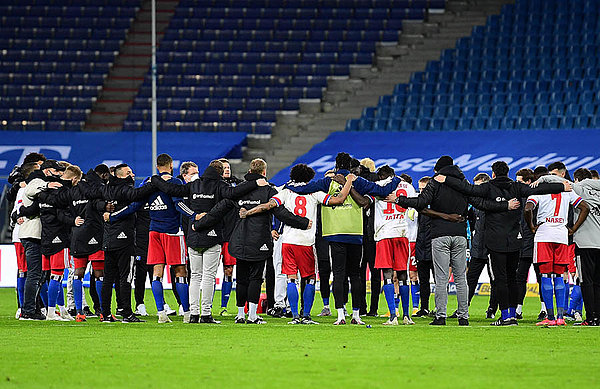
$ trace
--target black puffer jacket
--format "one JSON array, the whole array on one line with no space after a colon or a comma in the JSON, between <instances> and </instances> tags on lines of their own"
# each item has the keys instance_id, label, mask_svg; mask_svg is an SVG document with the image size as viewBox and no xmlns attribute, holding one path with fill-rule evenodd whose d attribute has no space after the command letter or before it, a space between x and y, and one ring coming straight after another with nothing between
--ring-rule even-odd
<instances>
[{"instance_id":1,"label":"black puffer jacket","mask_svg":"<svg viewBox=\"0 0 600 389\"><path fill-rule=\"evenodd\" d=\"M183 197L188 197L189 208L197 214L210 211L213 207L223 199L237 199L251 191L257 187L256 181L249 182L233 187L226 183L216 169L211 166L208 166L201 177L196 180L183 185L179 185L167 182L156 175L152 177L152 184L162 191L172 196ZM189 248L205 248L214 246L223 242L222 224L223 218L219 223L206 229L193 231L189 223L186 243Z\"/></svg>"},{"instance_id":2,"label":"black puffer jacket","mask_svg":"<svg viewBox=\"0 0 600 389\"><path fill-rule=\"evenodd\" d=\"M41 244L41 250L43 255L50 256L70 246L71 230L74 225L75 218L68 209L57 206L51 204L51 201L46 202L39 198L40 213L40 217L42 225ZM57 180L51 177L47 177L46 181L57 181L63 184L63 187L51 192L46 192L51 196L61 196L61 194L69 192L71 188L71 181Z\"/></svg>"},{"instance_id":3,"label":"black puffer jacket","mask_svg":"<svg viewBox=\"0 0 600 389\"><path fill-rule=\"evenodd\" d=\"M520 199L536 194L561 193L564 189L564 184L541 184L535 189L525 184L514 181L507 176L497 177L488 182L478 185L472 185L464 179L448 176L445 185L467 195L491 199L499 203L515 198ZM520 233L521 229L521 209L511 210L506 209L500 212L486 212L485 229L485 243L488 250L499 252L511 252L520 251L522 244Z\"/></svg>"},{"instance_id":4,"label":"black puffer jacket","mask_svg":"<svg viewBox=\"0 0 600 389\"><path fill-rule=\"evenodd\" d=\"M150 183L138 188L134 188L135 183L133 179L123 178L118 178L114 176L110 176L108 184L102 188L102 196L105 200L113 203L115 207L114 212L110 215L117 215L125 210L130 203L138 201L143 201L156 190ZM104 251L117 250L129 247L134 247L135 227L135 214L130 214L116 221L104 224L103 244L102 247Z\"/></svg>"},{"instance_id":5,"label":"black puffer jacket","mask_svg":"<svg viewBox=\"0 0 600 389\"><path fill-rule=\"evenodd\" d=\"M239 219L239 215L232 210L226 214L223 219L222 238L223 242L229 242L230 239L236 224ZM244 181L234 176L230 176L232 177L222 179L231 186L235 187L239 185L244 182Z\"/></svg>"},{"instance_id":6,"label":"black puffer jacket","mask_svg":"<svg viewBox=\"0 0 600 389\"><path fill-rule=\"evenodd\" d=\"M421 213L418 216L418 231L415 246L415 258L417 262L422 261L432 261L431 234L431 218Z\"/></svg>"},{"instance_id":7,"label":"black puffer jacket","mask_svg":"<svg viewBox=\"0 0 600 389\"><path fill-rule=\"evenodd\" d=\"M229 253L239 260L254 261L266 260L273 255L273 243L271 233L271 219L273 214L282 222L294 228L307 229L309 221L307 218L296 216L283 207L276 207L269 212L265 212L242 219L238 219L229 243ZM194 227L199 230L206 230L220 223L225 214L231 211L238 212L241 207L250 209L260 204L266 203L278 192L270 186L257 187L237 201L227 199L220 202L204 217L194 223ZM265 177L249 172L245 177L246 181L251 183Z\"/></svg>"},{"instance_id":8,"label":"black puffer jacket","mask_svg":"<svg viewBox=\"0 0 600 389\"><path fill-rule=\"evenodd\" d=\"M508 205L507 201L500 203L485 199L469 197L465 196L449 186L443 185L432 179L417 197L409 198L402 196L397 198L396 203L406 208L410 207L420 210L429 205L432 210L448 214L459 214L466 218L469 202L481 209L488 209L492 211L502 211L507 209ZM466 237L466 222L459 223L445 220L440 218L434 218L430 220L431 226L431 239L446 236L461 236ZM452 165L441 168L438 173L454 178L460 182L465 180L464 175L458 166Z\"/></svg>"},{"instance_id":9,"label":"black puffer jacket","mask_svg":"<svg viewBox=\"0 0 600 389\"><path fill-rule=\"evenodd\" d=\"M471 246L470 253L472 258L483 259L487 258L488 253L485 244L485 211L480 210L474 207L469 210L469 223L472 231L471 236Z\"/></svg>"},{"instance_id":10,"label":"black puffer jacket","mask_svg":"<svg viewBox=\"0 0 600 389\"><path fill-rule=\"evenodd\" d=\"M520 229L522 245L520 253L520 258L533 258L534 239L535 235L531 231L524 218L524 212L522 212L521 217L520 225ZM537 220L537 206L533 211L533 220ZM522 198L521 203L523 206L521 209L524 210L524 206L526 204L527 198Z\"/></svg>"}]
</instances>

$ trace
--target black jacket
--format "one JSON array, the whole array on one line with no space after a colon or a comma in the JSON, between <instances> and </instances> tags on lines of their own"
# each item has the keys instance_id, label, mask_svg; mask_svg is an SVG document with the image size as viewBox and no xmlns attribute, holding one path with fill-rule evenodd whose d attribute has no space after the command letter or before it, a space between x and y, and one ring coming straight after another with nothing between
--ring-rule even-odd
<instances>
[{"instance_id":1,"label":"black jacket","mask_svg":"<svg viewBox=\"0 0 600 389\"><path fill-rule=\"evenodd\" d=\"M547 184L541 184L535 189L525 184L514 181L507 176L499 177L480 185L472 185L464 179L448 176L445 185L467 195L476 196L491 199L499 204L514 198L519 199L537 194L561 193L565 186L561 183ZM485 243L488 250L499 252L511 252L520 251L522 244L522 240L520 236L522 209L510 210L505 207L502 212L486 212L485 229Z\"/></svg>"},{"instance_id":2,"label":"black jacket","mask_svg":"<svg viewBox=\"0 0 600 389\"><path fill-rule=\"evenodd\" d=\"M74 225L75 217L70 213L69 209L53 205L51 201L45 202L38 196L40 211L40 217L42 225L41 242L41 250L43 255L50 256L70 246L71 230ZM46 181L57 181L62 183L64 187L47 192L41 192L52 196L60 197L69 191L71 187L70 181L56 180L48 176Z\"/></svg>"},{"instance_id":3,"label":"black jacket","mask_svg":"<svg viewBox=\"0 0 600 389\"><path fill-rule=\"evenodd\" d=\"M527 202L527 198L523 198L521 201L522 207L520 230L522 245L520 252L520 258L533 258L534 238L536 234L532 233L524 218L524 206ZM533 211L533 220L537 220L537 206Z\"/></svg>"},{"instance_id":4,"label":"black jacket","mask_svg":"<svg viewBox=\"0 0 600 389\"><path fill-rule=\"evenodd\" d=\"M201 177L196 180L183 185L179 185L167 182L156 175L152 177L152 184L156 186L159 190L172 196L183 197L188 197L188 203L191 210L197 214L210 211L213 207L223 199L237 199L251 191L257 187L256 180L233 187L223 181L221 176L215 168L208 166ZM220 222L209 228L194 231L189 223L186 243L189 248L205 248L214 246L223 242L222 225L223 217Z\"/></svg>"},{"instance_id":5,"label":"black jacket","mask_svg":"<svg viewBox=\"0 0 600 389\"><path fill-rule=\"evenodd\" d=\"M487 258L488 253L485 244L485 211L480 210L474 207L469 210L469 218L468 218L472 233L471 234L471 246L470 253L472 258L483 259Z\"/></svg>"},{"instance_id":6,"label":"black jacket","mask_svg":"<svg viewBox=\"0 0 600 389\"><path fill-rule=\"evenodd\" d=\"M232 209L225 215L223 219L222 238L223 242L229 242L230 239L236 224L239 219L239 215ZM222 179L231 186L235 187L239 185L244 182L244 181L234 176L230 176L232 177Z\"/></svg>"},{"instance_id":7,"label":"black jacket","mask_svg":"<svg viewBox=\"0 0 600 389\"><path fill-rule=\"evenodd\" d=\"M418 229L417 236L415 244L415 258L417 262L422 261L432 261L431 233L431 218L421 213L418 216Z\"/></svg>"},{"instance_id":8,"label":"black jacket","mask_svg":"<svg viewBox=\"0 0 600 389\"><path fill-rule=\"evenodd\" d=\"M409 198L402 196L397 198L396 203L406 208L410 207L420 210L429 205L432 210L448 214L459 214L466 217L469 203L479 208L498 212L508 209L508 202L504 201L500 203L485 199L465 196L449 186L443 185L432 179L418 196L414 198ZM431 239L446 236L461 236L466 237L466 222L453 222L438 218L432 218L430 222L431 224ZM438 173L454 178L459 181L465 180L464 175L458 166L452 165L441 169Z\"/></svg>"},{"instance_id":9,"label":"black jacket","mask_svg":"<svg viewBox=\"0 0 600 389\"><path fill-rule=\"evenodd\" d=\"M272 214L284 223L294 228L307 229L309 221L307 218L296 216L283 207L276 207L269 211L242 219L238 219L229 243L229 253L239 260L254 261L266 260L273 255L273 243L271 233L271 222ZM277 192L272 186L262 186L254 189L237 201L226 199L221 201L204 217L194 223L195 228L206 230L220 223L224 215L232 210L237 213L241 207L250 209L260 204L268 202ZM263 177L257 174L249 173L245 177L246 181L252 183Z\"/></svg>"},{"instance_id":10,"label":"black jacket","mask_svg":"<svg viewBox=\"0 0 600 389\"><path fill-rule=\"evenodd\" d=\"M135 217L135 255L140 256L145 258L147 257L149 241L150 216L149 211L150 206L146 203L143 207L136 212Z\"/></svg>"},{"instance_id":11,"label":"black jacket","mask_svg":"<svg viewBox=\"0 0 600 389\"><path fill-rule=\"evenodd\" d=\"M147 184L138 188L134 188L134 181L126 178L118 178L114 176L110 176L108 184L101 189L103 199L114 204L116 210L110 215L116 215L124 210L132 202L145 200L155 189L152 184ZM104 251L109 251L122 249L128 247L134 247L135 225L135 214L130 214L114 222L104 223L104 230L102 247Z\"/></svg>"}]
</instances>

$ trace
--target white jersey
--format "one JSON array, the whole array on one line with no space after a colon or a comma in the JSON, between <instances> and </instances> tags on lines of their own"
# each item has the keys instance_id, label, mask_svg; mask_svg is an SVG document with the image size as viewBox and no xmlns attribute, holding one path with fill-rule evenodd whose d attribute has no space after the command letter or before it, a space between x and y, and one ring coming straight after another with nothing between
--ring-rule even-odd
<instances>
[{"instance_id":1,"label":"white jersey","mask_svg":"<svg viewBox=\"0 0 600 389\"><path fill-rule=\"evenodd\" d=\"M408 232L407 236L410 243L416 242L418 231L418 212L413 208L408 208L406 215L407 219L408 228Z\"/></svg>"},{"instance_id":2,"label":"white jersey","mask_svg":"<svg viewBox=\"0 0 600 389\"><path fill-rule=\"evenodd\" d=\"M405 237L409 236L407 217L407 209L403 208L397 204L386 202L380 199L375 199L375 218L374 223L375 233L374 237L375 241L392 238ZM416 197L416 190L407 182L401 181L396 188L396 196ZM385 180L377 182L380 185L385 185L387 181L392 180L389 178Z\"/></svg>"},{"instance_id":3,"label":"white jersey","mask_svg":"<svg viewBox=\"0 0 600 389\"><path fill-rule=\"evenodd\" d=\"M23 198L25 189L23 188L19 188L12 211L11 210L11 215L20 208L23 202ZM13 243L18 242L20 242L19 235L19 233L20 225L16 222L12 232L12 241Z\"/></svg>"},{"instance_id":4,"label":"white jersey","mask_svg":"<svg viewBox=\"0 0 600 389\"><path fill-rule=\"evenodd\" d=\"M288 189L283 189L276 195L271 198L279 205L284 205L289 211L295 215L307 218L313 222L312 227L307 230L302 230L285 225L281 237L282 243L304 246L313 246L315 242L316 227L317 207L320 204L327 205L331 196L321 191L306 195L300 195Z\"/></svg>"},{"instance_id":5,"label":"white jersey","mask_svg":"<svg viewBox=\"0 0 600 389\"><path fill-rule=\"evenodd\" d=\"M568 231L566 227L568 221L569 205L577 206L583 199L573 192L563 192L557 194L535 195L529 197L527 201L538 207L537 218L537 225L539 225L534 238L534 242L548 242L564 244L568 244Z\"/></svg>"}]
</instances>

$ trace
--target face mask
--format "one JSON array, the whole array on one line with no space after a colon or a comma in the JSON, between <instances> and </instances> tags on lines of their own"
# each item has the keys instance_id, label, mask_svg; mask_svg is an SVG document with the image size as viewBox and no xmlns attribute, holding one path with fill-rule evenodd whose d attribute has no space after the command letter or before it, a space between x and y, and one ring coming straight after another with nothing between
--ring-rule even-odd
<instances>
[{"instance_id":1,"label":"face mask","mask_svg":"<svg viewBox=\"0 0 600 389\"><path fill-rule=\"evenodd\" d=\"M130 176L126 177L125 179L129 185L133 186L135 185L135 181L134 177Z\"/></svg>"},{"instance_id":2,"label":"face mask","mask_svg":"<svg viewBox=\"0 0 600 389\"><path fill-rule=\"evenodd\" d=\"M197 173L193 175L192 175L189 180L191 182L192 182L198 179L199 177L198 173Z\"/></svg>"}]
</instances>

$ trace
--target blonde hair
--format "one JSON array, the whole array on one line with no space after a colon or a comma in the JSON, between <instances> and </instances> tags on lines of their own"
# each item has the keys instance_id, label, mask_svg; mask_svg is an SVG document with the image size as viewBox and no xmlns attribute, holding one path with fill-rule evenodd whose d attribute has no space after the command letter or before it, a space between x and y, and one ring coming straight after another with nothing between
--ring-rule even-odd
<instances>
[{"instance_id":1,"label":"blonde hair","mask_svg":"<svg viewBox=\"0 0 600 389\"><path fill-rule=\"evenodd\" d=\"M375 164L373 160L369 158L365 158L360 161L360 165L361 165L369 169L370 172L375 172L376 169Z\"/></svg>"},{"instance_id":2,"label":"blonde hair","mask_svg":"<svg viewBox=\"0 0 600 389\"><path fill-rule=\"evenodd\" d=\"M63 174L63 178L75 178L79 181L82 177L82 172L80 168L76 165L70 165L65 169L65 173Z\"/></svg>"},{"instance_id":3,"label":"blonde hair","mask_svg":"<svg viewBox=\"0 0 600 389\"><path fill-rule=\"evenodd\" d=\"M263 174L263 172L265 172L267 168L267 164L264 160L260 158L256 158L250 162L249 172L252 173L259 174Z\"/></svg>"}]
</instances>

